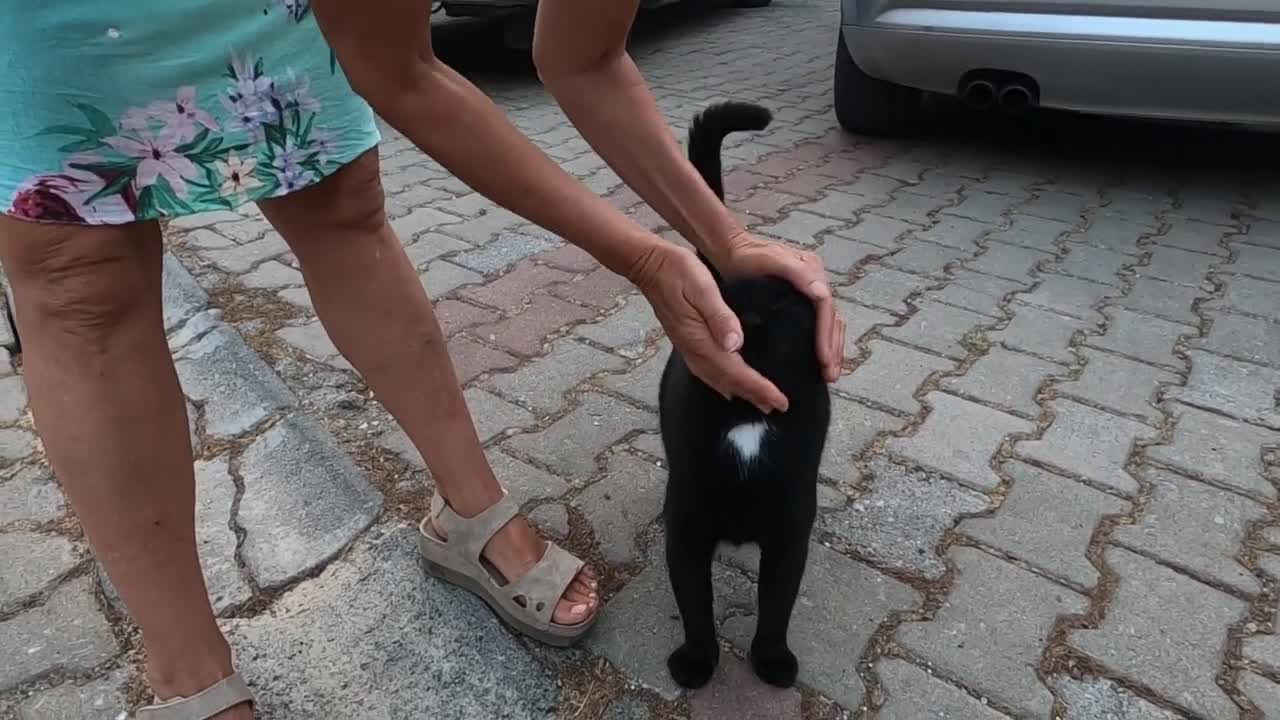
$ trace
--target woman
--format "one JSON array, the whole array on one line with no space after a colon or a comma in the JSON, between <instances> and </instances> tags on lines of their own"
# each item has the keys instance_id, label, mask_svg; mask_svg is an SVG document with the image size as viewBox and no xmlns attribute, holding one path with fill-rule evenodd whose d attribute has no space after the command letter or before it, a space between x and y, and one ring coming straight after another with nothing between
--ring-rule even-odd
<instances>
[{"instance_id":1,"label":"woman","mask_svg":"<svg viewBox=\"0 0 1280 720\"><path fill-rule=\"evenodd\" d=\"M14 289L32 406L47 452L95 551L142 631L156 703L139 718L197 720L252 717L251 701L212 614L197 559L193 523L194 483L184 404L160 322L161 236L156 219L255 201L296 255L323 326L427 460L439 491L420 543L431 564L472 588L519 629L548 642L567 644L583 634L598 613L595 574L572 556L540 539L506 497L484 457L430 304L384 214L372 108L425 152L490 199L566 238L636 284L695 371L719 390L769 409L786 409L786 398L735 355L742 329L694 255L642 229L566 174L516 131L478 89L434 58L427 0L251 0L106 3L68 0L0 9L0 52L6 53L7 83L0 90L0 193L0 257ZM775 273L791 280L816 299L820 312L819 350L830 381L837 377L844 333L817 257L753 239L717 201L684 159L624 47L638 1L541 0L533 51L542 79L583 135L628 184L726 273Z\"/></svg>"}]
</instances>

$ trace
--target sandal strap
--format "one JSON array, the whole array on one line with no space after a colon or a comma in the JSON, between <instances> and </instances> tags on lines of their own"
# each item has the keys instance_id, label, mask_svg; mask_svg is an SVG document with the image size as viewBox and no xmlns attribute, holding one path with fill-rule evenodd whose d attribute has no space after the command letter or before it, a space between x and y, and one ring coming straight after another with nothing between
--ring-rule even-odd
<instances>
[{"instance_id":1,"label":"sandal strap","mask_svg":"<svg viewBox=\"0 0 1280 720\"><path fill-rule=\"evenodd\" d=\"M534 567L503 588L511 602L522 612L535 616L543 631L551 625L554 611L564 594L585 563L556 544L548 542L545 554ZM525 603L524 608L515 603L515 598L523 596Z\"/></svg>"},{"instance_id":2,"label":"sandal strap","mask_svg":"<svg viewBox=\"0 0 1280 720\"><path fill-rule=\"evenodd\" d=\"M207 720L229 709L246 702L252 703L255 698L238 672L189 697L179 697L163 701L138 709L136 716L137 720Z\"/></svg>"},{"instance_id":3,"label":"sandal strap","mask_svg":"<svg viewBox=\"0 0 1280 720\"><path fill-rule=\"evenodd\" d=\"M480 563L483 551L491 538L519 514L520 508L513 496L504 490L503 498L474 517L464 518L457 514L444 500L438 491L432 496L431 515L440 525L448 536L446 544L454 549L457 554L472 562Z\"/></svg>"}]
</instances>

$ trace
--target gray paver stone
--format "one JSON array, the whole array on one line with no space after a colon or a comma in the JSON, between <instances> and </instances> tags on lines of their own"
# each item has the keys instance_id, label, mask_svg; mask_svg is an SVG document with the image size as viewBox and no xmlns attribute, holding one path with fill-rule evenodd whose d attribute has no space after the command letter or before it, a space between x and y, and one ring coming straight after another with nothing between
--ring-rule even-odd
<instances>
[{"instance_id":1,"label":"gray paver stone","mask_svg":"<svg viewBox=\"0 0 1280 720\"><path fill-rule=\"evenodd\" d=\"M0 423L14 423L26 415L28 400L24 377L14 375L8 377L0 378Z\"/></svg>"},{"instance_id":2,"label":"gray paver stone","mask_svg":"<svg viewBox=\"0 0 1280 720\"><path fill-rule=\"evenodd\" d=\"M537 233L525 233L512 231L502 233L481 247L453 256L452 262L483 274L488 274L501 270L529 257L556 247L560 244L553 239Z\"/></svg>"},{"instance_id":3,"label":"gray paver stone","mask_svg":"<svg viewBox=\"0 0 1280 720\"><path fill-rule=\"evenodd\" d=\"M1256 363L1280 367L1280 323L1273 322L1237 315L1215 313L1207 336L1191 340L1190 346Z\"/></svg>"},{"instance_id":4,"label":"gray paver stone","mask_svg":"<svg viewBox=\"0 0 1280 720\"><path fill-rule=\"evenodd\" d=\"M1153 424L1158 423L1163 414L1153 405L1159 385L1175 383L1179 378L1172 373L1108 353L1083 348L1079 353L1088 361L1079 379L1057 383L1054 388L1059 396L1072 398Z\"/></svg>"},{"instance_id":5,"label":"gray paver stone","mask_svg":"<svg viewBox=\"0 0 1280 720\"><path fill-rule=\"evenodd\" d=\"M519 435L507 441L505 445L547 466L575 485L583 482L596 472L596 458L606 449L632 431L655 428L658 420L650 413L641 411L612 398L594 393L587 393L577 408L541 432Z\"/></svg>"},{"instance_id":6,"label":"gray paver stone","mask_svg":"<svg viewBox=\"0 0 1280 720\"><path fill-rule=\"evenodd\" d=\"M318 319L314 319L302 325L283 327L275 332L279 338L311 358L318 360L339 369L348 370L354 369L334 345L327 332Z\"/></svg>"},{"instance_id":7,"label":"gray paver stone","mask_svg":"<svg viewBox=\"0 0 1280 720\"><path fill-rule=\"evenodd\" d=\"M1006 720L1006 716L992 709L962 690L939 679L922 669L906 661L892 658L880 659L875 669L887 699L876 716L880 720Z\"/></svg>"},{"instance_id":8,"label":"gray paver stone","mask_svg":"<svg viewBox=\"0 0 1280 720\"><path fill-rule=\"evenodd\" d=\"M1041 409L1035 398L1039 387L1051 377L1065 373L1065 368L1034 356L1009 351L1001 347L995 347L982 357L962 376L944 378L940 384L940 388L966 397L970 399L990 404L1017 416L1031 419L1039 416Z\"/></svg>"},{"instance_id":9,"label":"gray paver stone","mask_svg":"<svg viewBox=\"0 0 1280 720\"><path fill-rule=\"evenodd\" d=\"M1280 445L1280 433L1250 425L1179 403L1170 403L1170 407L1176 419L1171 440L1168 444L1152 445L1147 450L1147 457L1170 466L1183 473L1237 490L1266 503L1277 495L1275 487L1264 478L1265 467L1262 462L1263 447Z\"/></svg>"},{"instance_id":10,"label":"gray paver stone","mask_svg":"<svg viewBox=\"0 0 1280 720\"><path fill-rule=\"evenodd\" d=\"M852 220L858 212L883 202L880 198L851 194L837 190L827 190L819 200L798 205L793 210L803 213L804 225L788 226L785 219L776 225L773 232L762 228L761 232L802 242L786 235L778 235L777 232L798 232L801 227L821 227L819 221L807 217L811 214L825 216L843 223ZM819 234L820 230L812 234Z\"/></svg>"},{"instance_id":11,"label":"gray paver stone","mask_svg":"<svg viewBox=\"0 0 1280 720\"><path fill-rule=\"evenodd\" d=\"M127 689L130 674L123 670L116 670L104 678L79 683L69 681L36 694L18 708L18 720L121 720L128 706Z\"/></svg>"},{"instance_id":12,"label":"gray paver stone","mask_svg":"<svg viewBox=\"0 0 1280 720\"><path fill-rule=\"evenodd\" d=\"M195 402L202 403L206 433L217 436L236 437L247 433L274 414L294 404L293 395L275 374L244 341L236 331L225 324L181 351L176 366L186 395Z\"/></svg>"},{"instance_id":13,"label":"gray paver stone","mask_svg":"<svg viewBox=\"0 0 1280 720\"><path fill-rule=\"evenodd\" d=\"M877 246L862 242L850 240L837 236L828 236L818 251L819 256L823 259L824 265L829 271L847 275L858 263L869 257L877 257L885 254L886 250Z\"/></svg>"},{"instance_id":14,"label":"gray paver stone","mask_svg":"<svg viewBox=\"0 0 1280 720\"><path fill-rule=\"evenodd\" d=\"M954 366L952 362L893 343L873 339L868 344L871 354L850 374L842 376L836 385L837 389L860 399L865 400L912 415L919 411L921 405L913 396L927 377L937 372L950 369Z\"/></svg>"},{"instance_id":15,"label":"gray paver stone","mask_svg":"<svg viewBox=\"0 0 1280 720\"><path fill-rule=\"evenodd\" d=\"M1219 278L1225 281L1225 289L1221 298L1210 301L1204 304L1206 308L1227 310L1270 318L1280 322L1280 283L1260 280L1243 276L1223 276Z\"/></svg>"},{"instance_id":16,"label":"gray paver stone","mask_svg":"<svg viewBox=\"0 0 1280 720\"><path fill-rule=\"evenodd\" d=\"M897 239L907 232L918 228L914 225L906 223L896 219L883 217L874 213L866 213L849 229L837 230L831 233L835 236L866 243L888 249L896 248Z\"/></svg>"},{"instance_id":17,"label":"gray paver stone","mask_svg":"<svg viewBox=\"0 0 1280 720\"><path fill-rule=\"evenodd\" d=\"M1158 246L1168 246L1211 255L1222 256L1228 255L1227 249L1219 243L1223 237L1234 232L1234 221L1229 218L1223 218L1224 224L1203 222L1187 218L1180 218L1175 220L1164 235L1151 237L1149 241Z\"/></svg>"},{"instance_id":18,"label":"gray paver stone","mask_svg":"<svg viewBox=\"0 0 1280 720\"><path fill-rule=\"evenodd\" d=\"M1106 679L1090 677L1078 681L1066 675L1055 678L1054 686L1065 707L1065 714L1061 720L1184 720L1182 716L1154 705Z\"/></svg>"},{"instance_id":19,"label":"gray paver stone","mask_svg":"<svg viewBox=\"0 0 1280 720\"><path fill-rule=\"evenodd\" d=\"M841 226L843 222L800 210L793 210L785 215L782 220L775 224L757 227L756 231L762 234L786 240L803 245L814 245L816 236L837 227Z\"/></svg>"},{"instance_id":20,"label":"gray paver stone","mask_svg":"<svg viewBox=\"0 0 1280 720\"><path fill-rule=\"evenodd\" d=\"M529 521L543 531L549 534L552 539L563 540L569 535L570 530L569 515L567 510L563 505L552 503L539 506L529 514Z\"/></svg>"},{"instance_id":21,"label":"gray paver stone","mask_svg":"<svg viewBox=\"0 0 1280 720\"><path fill-rule=\"evenodd\" d=\"M1134 280L1131 289L1122 297L1113 297L1112 304L1168 320L1191 325L1198 325L1198 318L1193 310L1193 304L1203 293L1199 289L1182 286L1151 278L1142 277Z\"/></svg>"},{"instance_id":22,"label":"gray paver stone","mask_svg":"<svg viewBox=\"0 0 1280 720\"><path fill-rule=\"evenodd\" d=\"M949 264L970 256L973 253L927 242L914 242L895 253L880 260L882 265L899 269L907 272L939 278L945 277L945 268Z\"/></svg>"},{"instance_id":23,"label":"gray paver stone","mask_svg":"<svg viewBox=\"0 0 1280 720\"><path fill-rule=\"evenodd\" d=\"M1280 685L1253 673L1243 673L1238 681L1237 686L1263 714L1262 718L1270 718L1280 716Z\"/></svg>"},{"instance_id":24,"label":"gray paver stone","mask_svg":"<svg viewBox=\"0 0 1280 720\"><path fill-rule=\"evenodd\" d=\"M998 224L1006 213L1022 200L1019 198L990 192L970 190L964 194L964 200L956 206L942 210L941 214L952 215L977 221L986 224Z\"/></svg>"},{"instance_id":25,"label":"gray paver stone","mask_svg":"<svg viewBox=\"0 0 1280 720\"><path fill-rule=\"evenodd\" d=\"M986 237L986 241L1036 249L1047 252L1057 252L1057 240L1076 223L1076 219L1066 222L1052 220L1016 213L1011 216L1011 223L1009 228L992 232Z\"/></svg>"},{"instance_id":26,"label":"gray paver stone","mask_svg":"<svg viewBox=\"0 0 1280 720\"><path fill-rule=\"evenodd\" d=\"M811 544L807 569L790 627L790 643L800 662L799 682L809 686L848 709L855 709L862 703L865 690L855 664L873 634L890 613L912 609L920 604L922 597L908 586L872 570L820 545ZM755 617L735 615L724 622L723 635L741 649L748 649L755 630Z\"/></svg>"},{"instance_id":27,"label":"gray paver stone","mask_svg":"<svg viewBox=\"0 0 1280 720\"><path fill-rule=\"evenodd\" d=\"M5 570L0 575L0 611L10 609L29 596L44 589L51 583L73 569L81 560L81 553L73 543L62 536L18 530L0 533L0 557L4 558Z\"/></svg>"},{"instance_id":28,"label":"gray paver stone","mask_svg":"<svg viewBox=\"0 0 1280 720\"><path fill-rule=\"evenodd\" d=\"M1237 708L1215 683L1225 645L1228 626L1238 621L1246 610L1245 603L1147 559L1120 548L1110 548L1104 558L1120 577L1119 585L1098 628L1069 631L1068 642L1098 660L1114 672L1136 679L1175 703L1209 718L1234 717Z\"/></svg>"},{"instance_id":29,"label":"gray paver stone","mask_svg":"<svg viewBox=\"0 0 1280 720\"><path fill-rule=\"evenodd\" d=\"M176 353L196 340L201 338L222 325L223 312L219 309L205 309L197 313L171 334L169 338L169 345L171 352Z\"/></svg>"},{"instance_id":30,"label":"gray paver stone","mask_svg":"<svg viewBox=\"0 0 1280 720\"><path fill-rule=\"evenodd\" d=\"M949 553L960 574L949 596L932 621L913 621L900 626L895 636L900 645L947 676L962 679L966 685L1027 717L1047 717L1054 698L1037 676L1038 661L1057 616L1082 612L1088 607L1084 597L977 549L957 547Z\"/></svg>"},{"instance_id":31,"label":"gray paver stone","mask_svg":"<svg viewBox=\"0 0 1280 720\"><path fill-rule=\"evenodd\" d=\"M1091 204L1088 199L1068 193L1051 190L1045 191L1037 191L1035 198L1025 205L1019 208L1019 212L1036 217L1070 223L1074 223L1078 221Z\"/></svg>"},{"instance_id":32,"label":"gray paver stone","mask_svg":"<svg viewBox=\"0 0 1280 720\"><path fill-rule=\"evenodd\" d=\"M1057 362L1069 364L1076 360L1070 344L1075 333L1089 327L1091 323L1013 301L1008 308L1014 312L1014 317L1004 329L987 331L988 338L994 343L998 343L1011 350L1028 353Z\"/></svg>"},{"instance_id":33,"label":"gray paver stone","mask_svg":"<svg viewBox=\"0 0 1280 720\"><path fill-rule=\"evenodd\" d=\"M1124 467L1136 441L1152 439L1157 435L1155 430L1144 425L1067 400L1055 400L1050 404L1056 418L1039 440L1019 441L1015 447L1015 454L1023 458L1042 463L1128 495L1138 491L1138 485Z\"/></svg>"},{"instance_id":34,"label":"gray paver stone","mask_svg":"<svg viewBox=\"0 0 1280 720\"><path fill-rule=\"evenodd\" d=\"M1220 260L1216 257L1167 246L1158 246L1153 250L1148 265L1135 268L1135 272L1138 277L1151 277L1169 282L1198 288L1204 283L1207 275Z\"/></svg>"},{"instance_id":35,"label":"gray paver stone","mask_svg":"<svg viewBox=\"0 0 1280 720\"><path fill-rule=\"evenodd\" d=\"M936 281L874 264L866 267L867 273L852 285L840 288L838 294L863 304L884 309L894 313L905 313L911 310L905 303L907 297L923 289Z\"/></svg>"},{"instance_id":36,"label":"gray paver stone","mask_svg":"<svg viewBox=\"0 0 1280 720\"><path fill-rule=\"evenodd\" d=\"M961 218L940 216L937 223L927 229L910 233L912 238L923 241L953 248L964 251L967 256L978 252L978 241L983 235L991 230L991 224Z\"/></svg>"},{"instance_id":37,"label":"gray paver stone","mask_svg":"<svg viewBox=\"0 0 1280 720\"><path fill-rule=\"evenodd\" d=\"M1118 286L1122 283L1119 274L1125 266L1133 264L1136 260L1133 256L1101 248L1076 244L1071 246L1069 254L1058 262L1047 267L1050 271L1092 281L1096 283L1114 286Z\"/></svg>"},{"instance_id":38,"label":"gray paver stone","mask_svg":"<svg viewBox=\"0 0 1280 720\"><path fill-rule=\"evenodd\" d=\"M658 344L656 353L628 372L606 375L602 380L605 387L648 406L656 407L661 377L672 350L671 342L664 337ZM603 367L614 367L611 356L604 356L611 361Z\"/></svg>"},{"instance_id":39,"label":"gray paver stone","mask_svg":"<svg viewBox=\"0 0 1280 720\"><path fill-rule=\"evenodd\" d=\"M582 643L588 651L605 658L634 681L668 699L678 698L684 692L670 677L666 664L667 657L684 641L679 613L671 589L663 551L664 540L658 537L650 545L651 563L608 602L609 611L603 614L590 635ZM731 607L753 606L755 593L751 583L741 574L716 563L712 574L717 618L723 620Z\"/></svg>"},{"instance_id":40,"label":"gray paver stone","mask_svg":"<svg viewBox=\"0 0 1280 720\"><path fill-rule=\"evenodd\" d=\"M876 209L876 214L921 226L930 226L932 214L953 203L957 197L951 195L937 198L903 191L894 193L890 202Z\"/></svg>"},{"instance_id":41,"label":"gray paver stone","mask_svg":"<svg viewBox=\"0 0 1280 720\"><path fill-rule=\"evenodd\" d=\"M707 686L692 695L690 699L690 720L724 720L729 717L738 720L776 720L801 717L801 694L794 688L782 689L769 686L757 678L749 664L727 653L722 658L715 675Z\"/></svg>"},{"instance_id":42,"label":"gray paver stone","mask_svg":"<svg viewBox=\"0 0 1280 720\"><path fill-rule=\"evenodd\" d=\"M965 263L965 267L971 270L997 277L1015 280L1026 280L1037 267L1054 261L1054 255L1037 249L998 243L992 243L983 254Z\"/></svg>"},{"instance_id":43,"label":"gray paver stone","mask_svg":"<svg viewBox=\"0 0 1280 720\"><path fill-rule=\"evenodd\" d=\"M609 563L623 563L636 558L639 552L636 537L639 532L654 523L661 512L666 478L664 471L650 463L626 454L615 454L609 458L607 474L587 488L573 500L573 504L580 509L592 525L603 556Z\"/></svg>"},{"instance_id":44,"label":"gray paver stone","mask_svg":"<svg viewBox=\"0 0 1280 720\"><path fill-rule=\"evenodd\" d=\"M522 366L513 372L493 375L486 381L486 386L512 400L533 409L538 415L552 415L566 405L565 393L596 372L621 370L627 365L622 359L569 338L561 338L554 342L549 353ZM651 404L656 402L656 385L652 397L646 399Z\"/></svg>"},{"instance_id":45,"label":"gray paver stone","mask_svg":"<svg viewBox=\"0 0 1280 720\"><path fill-rule=\"evenodd\" d=\"M1086 341L1089 346L1107 350L1134 358L1138 360L1168 368L1182 369L1182 363L1173 356L1173 348L1179 337L1193 333L1194 329L1185 325L1141 314L1122 308L1110 307L1105 311L1109 318L1105 334L1098 336L1089 336Z\"/></svg>"},{"instance_id":46,"label":"gray paver stone","mask_svg":"<svg viewBox=\"0 0 1280 720\"><path fill-rule=\"evenodd\" d=\"M171 332L207 306L208 295L181 263L171 253L164 256L162 282L163 320L166 333Z\"/></svg>"},{"instance_id":47,"label":"gray paver stone","mask_svg":"<svg viewBox=\"0 0 1280 720\"><path fill-rule=\"evenodd\" d=\"M586 338L611 349L626 357L633 358L642 357L648 338L661 330L661 326L657 320L649 303L641 296L632 295L628 297L624 306L602 321L577 326L574 331L578 336Z\"/></svg>"},{"instance_id":48,"label":"gray paver stone","mask_svg":"<svg viewBox=\"0 0 1280 720\"><path fill-rule=\"evenodd\" d=\"M858 480L857 471L852 464L852 459L864 452L878 434L899 428L906 424L904 420L839 397L831 397L831 418L820 472L830 478L847 485L855 484Z\"/></svg>"},{"instance_id":49,"label":"gray paver stone","mask_svg":"<svg viewBox=\"0 0 1280 720\"><path fill-rule=\"evenodd\" d=\"M570 488L564 480L532 466L493 447L485 453L496 477L521 507L531 502L560 497Z\"/></svg>"},{"instance_id":50,"label":"gray paver stone","mask_svg":"<svg viewBox=\"0 0 1280 720\"><path fill-rule=\"evenodd\" d=\"M412 717L453 718L460 720L550 720L556 716L556 680L474 595L444 582L425 577L418 565L413 530L401 527L377 531L358 543L344 559L284 595L268 614L226 623L242 672L259 697L259 711L266 717L289 718L331 717L407 719Z\"/></svg>"},{"instance_id":51,"label":"gray paver stone","mask_svg":"<svg viewBox=\"0 0 1280 720\"><path fill-rule=\"evenodd\" d=\"M304 280L300 271L275 260L266 262L250 273L241 276L241 282L248 287L264 289L278 289L290 287L300 287L304 285Z\"/></svg>"},{"instance_id":52,"label":"gray paver stone","mask_svg":"<svg viewBox=\"0 0 1280 720\"><path fill-rule=\"evenodd\" d=\"M1244 658L1280 673L1280 635L1257 634L1245 639L1243 643L1242 653Z\"/></svg>"},{"instance_id":53,"label":"gray paver stone","mask_svg":"<svg viewBox=\"0 0 1280 720\"><path fill-rule=\"evenodd\" d=\"M1154 218L1148 218L1142 222L1136 222L1110 214L1100 213L1090 224L1086 230L1069 235L1068 239L1073 243L1084 244L1134 255L1140 254L1139 240L1143 237L1154 233Z\"/></svg>"},{"instance_id":54,"label":"gray paver stone","mask_svg":"<svg viewBox=\"0 0 1280 720\"><path fill-rule=\"evenodd\" d=\"M992 318L951 306L932 302L920 302L918 311L901 327L886 327L880 333L886 337L960 361L968 356L972 350L966 346L966 340L974 330L995 324Z\"/></svg>"},{"instance_id":55,"label":"gray paver stone","mask_svg":"<svg viewBox=\"0 0 1280 720\"><path fill-rule=\"evenodd\" d=\"M896 322L896 318L886 313L855 304L841 298L837 297L836 302L839 311L846 324L846 336L844 356L847 360L856 357L862 352L856 343L876 326L890 325Z\"/></svg>"},{"instance_id":56,"label":"gray paver stone","mask_svg":"<svg viewBox=\"0 0 1280 720\"><path fill-rule=\"evenodd\" d=\"M637 693L627 693L611 702L600 720L652 720L653 716L651 709L645 699Z\"/></svg>"},{"instance_id":57,"label":"gray paver stone","mask_svg":"<svg viewBox=\"0 0 1280 720\"><path fill-rule=\"evenodd\" d=\"M1185 387L1168 388L1166 396L1189 404L1211 409L1232 417L1280 430L1280 412L1277 408L1276 396L1280 388L1280 369L1259 366L1197 350L1187 352L1192 366Z\"/></svg>"},{"instance_id":58,"label":"gray paver stone","mask_svg":"<svg viewBox=\"0 0 1280 720\"><path fill-rule=\"evenodd\" d=\"M202 256L225 272L238 275L248 272L261 263L282 256L290 250L279 234L273 232L262 238L229 247L205 250L201 252ZM219 228L219 232L224 232L224 228Z\"/></svg>"},{"instance_id":59,"label":"gray paver stone","mask_svg":"<svg viewBox=\"0 0 1280 720\"><path fill-rule=\"evenodd\" d=\"M473 387L464 391L464 397L473 418L479 438L482 444L505 434L507 430L529 428L536 424L536 417L526 410L503 399L483 389Z\"/></svg>"},{"instance_id":60,"label":"gray paver stone","mask_svg":"<svg viewBox=\"0 0 1280 720\"><path fill-rule=\"evenodd\" d=\"M23 467L9 480L0 480L0 526L16 522L45 523L56 519L63 514L66 504L65 499L57 483L47 469L42 467Z\"/></svg>"},{"instance_id":61,"label":"gray paver stone","mask_svg":"<svg viewBox=\"0 0 1280 720\"><path fill-rule=\"evenodd\" d=\"M1116 527L1113 536L1114 542L1137 552L1156 557L1176 567L1181 567L1246 594L1256 594L1261 588L1258 578L1234 559L1243 542L1250 523L1267 517L1265 507L1243 497L1168 472L1147 469L1143 471L1144 479L1151 484L1150 497L1136 524Z\"/></svg>"},{"instance_id":62,"label":"gray paver stone","mask_svg":"<svg viewBox=\"0 0 1280 720\"><path fill-rule=\"evenodd\" d=\"M284 420L260 436L243 453L240 469L244 490L236 518L245 533L241 552L246 566L261 588L279 587L313 571L339 553L375 520L382 508L382 498L336 442L313 418L295 415Z\"/></svg>"},{"instance_id":63,"label":"gray paver stone","mask_svg":"<svg viewBox=\"0 0 1280 720\"><path fill-rule=\"evenodd\" d=\"M229 471L229 464L226 456L209 460L195 462L196 496L196 530L200 561L215 614L250 600L252 591L241 575L236 559L237 537L231 525L231 515L237 489Z\"/></svg>"},{"instance_id":64,"label":"gray paver stone","mask_svg":"<svg viewBox=\"0 0 1280 720\"><path fill-rule=\"evenodd\" d=\"M1061 275L1048 274L1043 276L1039 285L1029 293L1021 294L1017 296L1020 301L1085 321L1094 322L1100 319L1093 307L1102 300L1110 288L1100 284Z\"/></svg>"},{"instance_id":65,"label":"gray paver stone","mask_svg":"<svg viewBox=\"0 0 1280 720\"><path fill-rule=\"evenodd\" d=\"M419 277L420 281L428 296L434 300L438 299L463 286L482 282L484 278L478 273L462 267L443 259L438 259L428 264L426 271L422 272Z\"/></svg>"},{"instance_id":66,"label":"gray paver stone","mask_svg":"<svg viewBox=\"0 0 1280 720\"><path fill-rule=\"evenodd\" d=\"M14 428L0 428L0 459L11 461L19 460L28 457L35 451L37 443L36 436L25 430Z\"/></svg>"},{"instance_id":67,"label":"gray paver stone","mask_svg":"<svg viewBox=\"0 0 1280 720\"><path fill-rule=\"evenodd\" d=\"M849 502L845 510L822 515L818 525L874 564L936 580L945 574L946 566L935 550L943 535L961 516L982 511L990 505L987 497L962 487L936 474L907 468L877 456L869 465L869 477L862 482L871 484L868 492Z\"/></svg>"},{"instance_id":68,"label":"gray paver stone","mask_svg":"<svg viewBox=\"0 0 1280 720\"><path fill-rule=\"evenodd\" d=\"M1083 485L1020 462L1007 462L1001 468L1012 480L1011 488L999 509L993 516L966 519L957 527L958 531L1048 574L1060 578L1085 591L1091 590L1097 582L1098 573L1086 555L1094 530L1105 516L1122 513L1129 509L1128 503Z\"/></svg>"},{"instance_id":69,"label":"gray paver stone","mask_svg":"<svg viewBox=\"0 0 1280 720\"><path fill-rule=\"evenodd\" d=\"M87 673L119 652L114 636L95 603L92 579L81 577L68 582L53 592L43 604L27 610L10 619L0 622L0 648L4 649L5 661L0 664L0 692L4 692L49 672L61 669L73 673Z\"/></svg>"},{"instance_id":70,"label":"gray paver stone","mask_svg":"<svg viewBox=\"0 0 1280 720\"><path fill-rule=\"evenodd\" d=\"M1028 433L1034 430L1034 423L940 392L931 392L924 399L933 408L913 436L892 438L885 446L892 454L914 462L929 470L943 474L980 491L988 491L1000 485L1000 479L989 465L1002 440L1011 433Z\"/></svg>"},{"instance_id":71,"label":"gray paver stone","mask_svg":"<svg viewBox=\"0 0 1280 720\"><path fill-rule=\"evenodd\" d=\"M1280 249L1250 245L1237 244L1233 247L1237 255L1234 263L1221 268L1221 272L1229 272L1252 276L1275 282L1280 282Z\"/></svg>"}]
</instances>

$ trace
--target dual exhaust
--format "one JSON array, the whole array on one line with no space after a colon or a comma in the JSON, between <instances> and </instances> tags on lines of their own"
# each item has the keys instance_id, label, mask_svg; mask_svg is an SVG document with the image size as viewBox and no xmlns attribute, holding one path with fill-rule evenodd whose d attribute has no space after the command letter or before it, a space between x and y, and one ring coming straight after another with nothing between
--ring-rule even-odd
<instances>
[{"instance_id":1,"label":"dual exhaust","mask_svg":"<svg viewBox=\"0 0 1280 720\"><path fill-rule=\"evenodd\" d=\"M973 79L962 84L960 95L967 106L975 110L985 110L997 107L1005 111L1017 113L1029 110L1037 103L1032 89L1026 84L1016 80L1000 83L985 79Z\"/></svg>"}]
</instances>

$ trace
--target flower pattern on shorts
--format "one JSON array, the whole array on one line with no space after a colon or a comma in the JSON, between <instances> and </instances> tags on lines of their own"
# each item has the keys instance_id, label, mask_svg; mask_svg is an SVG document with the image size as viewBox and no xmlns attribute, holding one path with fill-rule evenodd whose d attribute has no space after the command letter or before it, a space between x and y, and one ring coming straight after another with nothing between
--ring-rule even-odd
<instances>
[{"instance_id":1,"label":"flower pattern on shorts","mask_svg":"<svg viewBox=\"0 0 1280 720\"><path fill-rule=\"evenodd\" d=\"M216 88L180 87L171 96L128 108L115 119L93 104L72 101L68 108L81 116L75 121L45 127L37 136L55 136L68 140L60 148L62 170L30 177L17 188L8 213L26 219L80 223L117 222L123 219L148 220L185 214L216 207L230 209L247 199L278 196L305 187L336 169L333 151L335 134L316 123L323 104L312 95L310 77L287 66L270 73L262 58L234 52L224 74L225 85ZM310 13L310 0L279 0L282 8L293 23L301 23ZM330 72L337 71L331 50Z\"/></svg>"}]
</instances>

